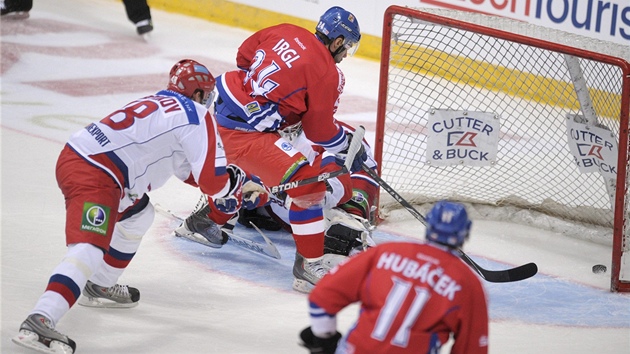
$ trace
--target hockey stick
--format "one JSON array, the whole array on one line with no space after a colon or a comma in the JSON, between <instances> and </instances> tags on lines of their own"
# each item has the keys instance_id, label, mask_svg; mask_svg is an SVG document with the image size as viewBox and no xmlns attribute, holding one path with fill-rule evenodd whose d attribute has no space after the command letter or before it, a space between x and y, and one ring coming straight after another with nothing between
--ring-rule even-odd
<instances>
[{"instance_id":1,"label":"hockey stick","mask_svg":"<svg viewBox=\"0 0 630 354\"><path fill-rule=\"evenodd\" d=\"M504 270L489 270L485 269L475 262L459 248L457 249L461 258L465 262L483 278L487 281L497 283L519 281L532 277L537 273L538 269L536 263L528 263L517 267ZM425 217L421 214L407 201L390 186L373 170L363 163L362 165L363 170L372 178L388 193L407 210L418 220L426 226L427 224Z\"/></svg>"},{"instance_id":2,"label":"hockey stick","mask_svg":"<svg viewBox=\"0 0 630 354\"><path fill-rule=\"evenodd\" d=\"M350 168L355 156L360 149L365 132L365 128L363 126L359 126L353 134L353 138L350 144L344 165L340 170L323 173L317 176L312 177L297 181L290 182L268 188L273 194L315 183L327 180L349 172Z\"/></svg>"},{"instance_id":3,"label":"hockey stick","mask_svg":"<svg viewBox=\"0 0 630 354\"><path fill-rule=\"evenodd\" d=\"M266 243L264 244L235 235L232 230L234 225L229 222L237 218L233 218L225 225L220 229L228 236L228 240L235 244L235 245L253 252L277 259L281 258L280 253L270 239L261 233ZM155 204L154 207L157 212L176 221L183 222L185 219L175 215L172 211L165 208L159 204ZM212 244L204 239L198 238L184 237L187 239L210 247L217 248L216 245Z\"/></svg>"}]
</instances>

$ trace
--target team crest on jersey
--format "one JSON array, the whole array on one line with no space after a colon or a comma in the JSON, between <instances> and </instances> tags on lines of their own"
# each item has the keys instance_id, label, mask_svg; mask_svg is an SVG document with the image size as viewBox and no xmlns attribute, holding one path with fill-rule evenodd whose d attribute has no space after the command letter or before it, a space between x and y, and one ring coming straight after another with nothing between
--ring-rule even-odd
<instances>
[{"instance_id":1,"label":"team crest on jersey","mask_svg":"<svg viewBox=\"0 0 630 354\"><path fill-rule=\"evenodd\" d=\"M252 114L261 111L261 109L259 103L255 101L251 102L246 105L246 109L249 114Z\"/></svg>"},{"instance_id":2,"label":"team crest on jersey","mask_svg":"<svg viewBox=\"0 0 630 354\"><path fill-rule=\"evenodd\" d=\"M364 203L366 200L364 194L359 191L355 191L357 190L353 191L352 200L358 203Z\"/></svg>"},{"instance_id":3,"label":"team crest on jersey","mask_svg":"<svg viewBox=\"0 0 630 354\"><path fill-rule=\"evenodd\" d=\"M290 151L293 147L290 143L286 142L282 142L284 143L281 143L281 149L285 151Z\"/></svg>"},{"instance_id":4,"label":"team crest on jersey","mask_svg":"<svg viewBox=\"0 0 630 354\"><path fill-rule=\"evenodd\" d=\"M107 231L108 221L110 214L110 208L106 206L94 203L86 202L83 208L83 214L81 226L81 230L93 232L102 235L106 235Z\"/></svg>"}]
</instances>

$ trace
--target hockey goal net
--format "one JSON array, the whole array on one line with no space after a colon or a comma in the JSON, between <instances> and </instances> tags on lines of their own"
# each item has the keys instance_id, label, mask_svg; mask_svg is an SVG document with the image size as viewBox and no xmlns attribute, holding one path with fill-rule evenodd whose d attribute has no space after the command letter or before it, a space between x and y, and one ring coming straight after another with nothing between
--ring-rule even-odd
<instances>
[{"instance_id":1,"label":"hockey goal net","mask_svg":"<svg viewBox=\"0 0 630 354\"><path fill-rule=\"evenodd\" d=\"M630 233L628 123L630 92L630 66L626 47L493 16L449 10L417 9L392 6L385 12L375 152L383 179L413 204L431 203L443 199L507 208L526 209L581 226L591 225L604 230L606 242L612 246L611 291L630 292ZM379 207L383 213L398 204L382 193Z\"/></svg>"}]
</instances>

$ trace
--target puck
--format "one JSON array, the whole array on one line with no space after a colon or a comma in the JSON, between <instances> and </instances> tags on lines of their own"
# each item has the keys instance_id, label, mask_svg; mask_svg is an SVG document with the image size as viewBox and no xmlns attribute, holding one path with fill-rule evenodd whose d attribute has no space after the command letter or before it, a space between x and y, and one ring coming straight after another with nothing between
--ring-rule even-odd
<instances>
[{"instance_id":1,"label":"puck","mask_svg":"<svg viewBox=\"0 0 630 354\"><path fill-rule=\"evenodd\" d=\"M596 274L604 273L607 271L607 267L605 265L597 264L592 267L592 272Z\"/></svg>"}]
</instances>

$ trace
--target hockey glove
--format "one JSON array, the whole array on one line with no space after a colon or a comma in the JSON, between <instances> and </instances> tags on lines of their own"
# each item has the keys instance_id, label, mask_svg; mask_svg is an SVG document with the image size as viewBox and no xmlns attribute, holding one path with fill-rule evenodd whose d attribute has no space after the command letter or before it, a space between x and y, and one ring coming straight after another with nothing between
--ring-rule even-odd
<instances>
[{"instance_id":1,"label":"hockey glove","mask_svg":"<svg viewBox=\"0 0 630 354\"><path fill-rule=\"evenodd\" d=\"M243 185L242 191L243 195L243 207L248 210L252 210L269 204L269 192L260 179L260 178L254 175L248 175L246 181Z\"/></svg>"},{"instance_id":2,"label":"hockey glove","mask_svg":"<svg viewBox=\"0 0 630 354\"><path fill-rule=\"evenodd\" d=\"M354 157L350 170L352 172L357 172L362 170L362 163L368 160L367 153L363 144L361 144L359 150ZM348 150L350 146L351 142L353 138L353 134L347 131L348 147L340 152L336 154L337 163L342 166L343 166L345 162L348 157Z\"/></svg>"},{"instance_id":3,"label":"hockey glove","mask_svg":"<svg viewBox=\"0 0 630 354\"><path fill-rule=\"evenodd\" d=\"M311 329L311 327L307 327L300 333L300 337L303 342L301 345L308 349L311 354L334 354L339 340L342 336L341 333L337 332L329 338L322 338L314 335Z\"/></svg>"}]
</instances>

